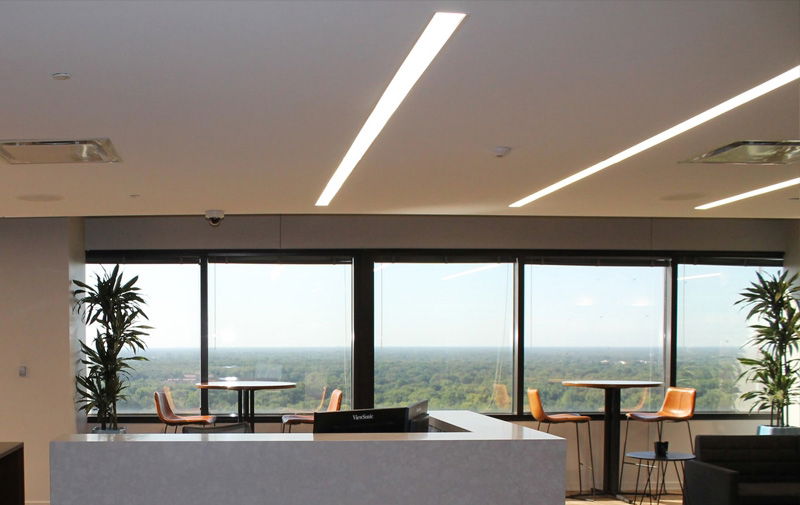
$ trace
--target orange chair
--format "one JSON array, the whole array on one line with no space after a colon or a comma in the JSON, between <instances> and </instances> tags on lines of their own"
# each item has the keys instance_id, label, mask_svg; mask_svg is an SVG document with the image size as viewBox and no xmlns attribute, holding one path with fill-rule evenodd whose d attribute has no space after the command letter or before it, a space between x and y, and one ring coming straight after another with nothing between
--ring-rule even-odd
<instances>
[{"instance_id":1,"label":"orange chair","mask_svg":"<svg viewBox=\"0 0 800 505\"><path fill-rule=\"evenodd\" d=\"M217 417L210 415L203 415L181 416L175 414L165 393L161 391L154 392L154 400L159 418L165 425L164 434L169 426L174 426L176 434L179 426L194 424L210 425L215 423Z\"/></svg>"},{"instance_id":2,"label":"orange chair","mask_svg":"<svg viewBox=\"0 0 800 505\"><path fill-rule=\"evenodd\" d=\"M492 403L497 406L500 410L507 411L511 407L512 399L505 384L495 383L493 387L493 392Z\"/></svg>"},{"instance_id":3,"label":"orange chair","mask_svg":"<svg viewBox=\"0 0 800 505\"><path fill-rule=\"evenodd\" d=\"M622 469L619 480L619 488L621 489L623 473L625 464L637 464L630 462L624 460L626 452L629 425L630 421L657 423L658 442L662 442L663 426L664 421L679 422L686 422L690 445L692 453L694 452L693 439L689 421L694 415L696 396L696 389L689 388L668 387L662 405L658 412L627 412L626 417L626 427L622 453L623 457Z\"/></svg>"},{"instance_id":4,"label":"orange chair","mask_svg":"<svg viewBox=\"0 0 800 505\"><path fill-rule=\"evenodd\" d=\"M538 389L528 389L527 391L531 412L534 418L538 421L537 431L543 422L547 425L547 432L549 433L551 424L570 423L575 423L577 453L579 468L578 476L579 478L579 495L583 492L581 470L582 465L580 450L580 437L578 427L579 424L586 423L589 442L590 462L590 467L592 482L592 487L591 492L593 496L596 487L593 464L593 456L592 441L590 423L591 417L578 414L555 414L549 415L544 411Z\"/></svg>"},{"instance_id":5,"label":"orange chair","mask_svg":"<svg viewBox=\"0 0 800 505\"><path fill-rule=\"evenodd\" d=\"M286 432L286 427L288 426L288 432L291 432L292 426L299 424L313 424L314 420L313 414L296 414L292 415L286 415L282 416L282 432ZM341 410L342 401L342 391L339 389L333 389L327 409L328 412Z\"/></svg>"}]
</instances>

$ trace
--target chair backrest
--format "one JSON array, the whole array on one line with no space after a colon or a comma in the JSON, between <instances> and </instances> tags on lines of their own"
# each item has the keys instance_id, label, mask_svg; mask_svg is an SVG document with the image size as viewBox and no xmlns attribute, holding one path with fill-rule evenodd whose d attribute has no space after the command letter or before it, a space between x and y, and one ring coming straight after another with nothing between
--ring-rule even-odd
<instances>
[{"instance_id":1,"label":"chair backrest","mask_svg":"<svg viewBox=\"0 0 800 505\"><path fill-rule=\"evenodd\" d=\"M175 406L175 403L171 392L171 388L168 386L164 386L162 389L165 395L167 403L170 409L173 413L177 410Z\"/></svg>"},{"instance_id":2,"label":"chair backrest","mask_svg":"<svg viewBox=\"0 0 800 505\"><path fill-rule=\"evenodd\" d=\"M527 392L531 413L536 420L542 422L547 421L548 417L543 408L543 407L538 389L528 389Z\"/></svg>"},{"instance_id":3,"label":"chair backrest","mask_svg":"<svg viewBox=\"0 0 800 505\"><path fill-rule=\"evenodd\" d=\"M505 384L495 383L493 390L493 399L494 403L498 408L503 409L508 409L511 405L511 398L508 392L507 386Z\"/></svg>"},{"instance_id":4,"label":"chair backrest","mask_svg":"<svg viewBox=\"0 0 800 505\"><path fill-rule=\"evenodd\" d=\"M328 386L327 385L323 387L321 396L320 401L316 409L313 410L317 411L321 411L324 407L325 400L327 395Z\"/></svg>"},{"instance_id":5,"label":"chair backrest","mask_svg":"<svg viewBox=\"0 0 800 505\"><path fill-rule=\"evenodd\" d=\"M226 424L215 426L195 426L187 425L182 428L183 433L203 434L208 433L251 433L250 426L248 423L236 423L232 424Z\"/></svg>"},{"instance_id":6,"label":"chair backrest","mask_svg":"<svg viewBox=\"0 0 800 505\"><path fill-rule=\"evenodd\" d=\"M693 417L695 408L696 390L693 388L687 388L669 387L666 392L664 401L659 412L660 415L667 416L678 419L689 419Z\"/></svg>"},{"instance_id":7,"label":"chair backrest","mask_svg":"<svg viewBox=\"0 0 800 505\"><path fill-rule=\"evenodd\" d=\"M650 393L650 388L642 388L640 396L639 401L634 407L626 409L624 408L620 410L623 412L636 412L642 410L649 399Z\"/></svg>"},{"instance_id":8,"label":"chair backrest","mask_svg":"<svg viewBox=\"0 0 800 505\"><path fill-rule=\"evenodd\" d=\"M342 397L343 393L340 389L334 389L331 395L327 410L329 412L336 411L340 411L342 402Z\"/></svg>"},{"instance_id":9,"label":"chair backrest","mask_svg":"<svg viewBox=\"0 0 800 505\"><path fill-rule=\"evenodd\" d=\"M154 399L157 413L160 420L165 423L172 422L179 418L177 417L171 408L166 395L163 391L156 391L154 394Z\"/></svg>"}]
</instances>

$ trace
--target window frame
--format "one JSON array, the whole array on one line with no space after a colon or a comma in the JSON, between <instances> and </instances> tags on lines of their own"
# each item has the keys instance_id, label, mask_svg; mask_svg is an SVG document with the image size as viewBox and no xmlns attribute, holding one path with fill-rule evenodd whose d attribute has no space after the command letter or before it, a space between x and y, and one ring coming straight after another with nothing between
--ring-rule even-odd
<instances>
[{"instance_id":1,"label":"window frame","mask_svg":"<svg viewBox=\"0 0 800 505\"><path fill-rule=\"evenodd\" d=\"M530 420L524 396L524 313L522 309L525 295L524 264L554 264L626 266L666 266L668 273L665 300L667 325L665 343L665 385L674 386L676 382L678 318L677 273L679 264L739 265L744 266L783 266L784 253L779 251L680 251L658 250L450 249L296 249L120 250L86 250L86 263L140 264L155 263L198 263L201 267L201 318L200 325L201 377L208 378L208 262L328 263L335 262L352 262L353 282L352 319L353 323L352 372L353 408L372 408L374 404L374 262L449 262L458 263L481 262L510 262L514 264L514 326L512 414L492 414L495 418L512 421ZM699 419L766 419L768 414L723 412L704 412L694 415ZM150 414L125 414L119 420L128 423L159 423L157 416ZM256 417L258 422L280 422L280 415L267 414ZM207 390L201 391L201 412L208 413ZM591 414L592 419L602 419L602 413ZM235 419L232 414L229 419L222 417L221 422Z\"/></svg>"}]
</instances>

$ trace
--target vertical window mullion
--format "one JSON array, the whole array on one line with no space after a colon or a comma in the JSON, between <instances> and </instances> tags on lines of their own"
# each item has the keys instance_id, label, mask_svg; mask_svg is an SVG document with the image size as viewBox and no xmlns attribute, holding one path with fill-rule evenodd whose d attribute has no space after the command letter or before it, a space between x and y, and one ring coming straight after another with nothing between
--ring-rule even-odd
<instances>
[{"instance_id":1,"label":"vertical window mullion","mask_svg":"<svg viewBox=\"0 0 800 505\"><path fill-rule=\"evenodd\" d=\"M669 317L664 329L668 331L665 341L665 362L666 366L665 375L665 379L667 384L672 387L676 386L677 380L677 357L678 335L678 272L679 268L676 262L672 261L668 271L668 283L666 291L666 296L668 300L668 313Z\"/></svg>"},{"instance_id":2,"label":"vertical window mullion","mask_svg":"<svg viewBox=\"0 0 800 505\"><path fill-rule=\"evenodd\" d=\"M352 404L354 409L372 408L374 404L374 271L374 260L368 255L356 255L353 260L353 331L352 356L353 362L352 371L353 395Z\"/></svg>"},{"instance_id":3,"label":"vertical window mullion","mask_svg":"<svg viewBox=\"0 0 800 505\"><path fill-rule=\"evenodd\" d=\"M524 282L524 266L521 262L518 256L515 262L515 283L514 287L515 295L515 336L514 340L515 344L514 355L515 371L513 379L513 389L515 397L514 414L523 416L525 403L524 379L524 366L525 362L524 351L524 316L525 285Z\"/></svg>"},{"instance_id":4,"label":"vertical window mullion","mask_svg":"<svg viewBox=\"0 0 800 505\"><path fill-rule=\"evenodd\" d=\"M201 382L208 382L208 339L209 318L208 301L208 256L204 255L200 261L200 320L200 356ZM208 415L209 410L208 399L208 390L202 388L201 393L201 414Z\"/></svg>"}]
</instances>

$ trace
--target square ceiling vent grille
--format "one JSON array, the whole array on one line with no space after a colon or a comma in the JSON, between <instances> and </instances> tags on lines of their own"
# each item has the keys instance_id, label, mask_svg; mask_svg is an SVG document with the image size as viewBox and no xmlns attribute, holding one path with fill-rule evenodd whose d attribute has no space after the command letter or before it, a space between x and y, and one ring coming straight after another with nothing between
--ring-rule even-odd
<instances>
[{"instance_id":1,"label":"square ceiling vent grille","mask_svg":"<svg viewBox=\"0 0 800 505\"><path fill-rule=\"evenodd\" d=\"M684 161L688 163L720 163L774 165L783 165L800 161L800 140L783 140L781 141L738 141Z\"/></svg>"},{"instance_id":2,"label":"square ceiling vent grille","mask_svg":"<svg viewBox=\"0 0 800 505\"><path fill-rule=\"evenodd\" d=\"M0 157L12 164L39 164L62 163L108 163L121 161L110 139L106 138L97 138L85 140L8 140L0 141Z\"/></svg>"}]
</instances>

